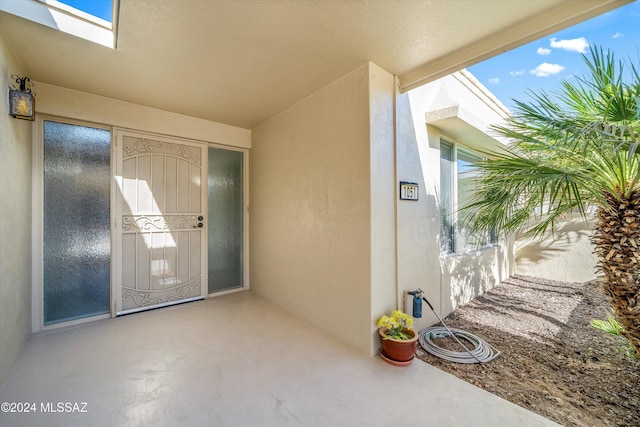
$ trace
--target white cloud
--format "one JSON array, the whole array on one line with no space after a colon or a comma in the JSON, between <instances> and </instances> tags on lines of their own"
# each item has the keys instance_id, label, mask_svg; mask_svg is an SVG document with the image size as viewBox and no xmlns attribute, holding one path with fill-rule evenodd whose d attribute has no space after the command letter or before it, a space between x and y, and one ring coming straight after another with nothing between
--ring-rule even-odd
<instances>
[{"instance_id":1,"label":"white cloud","mask_svg":"<svg viewBox=\"0 0 640 427\"><path fill-rule=\"evenodd\" d=\"M587 48L589 45L588 41L583 37L567 40L559 40L553 37L550 41L550 47L581 53L585 53Z\"/></svg>"},{"instance_id":2,"label":"white cloud","mask_svg":"<svg viewBox=\"0 0 640 427\"><path fill-rule=\"evenodd\" d=\"M525 71L524 69L520 69L522 70L508 72L512 76L520 76L524 75Z\"/></svg>"},{"instance_id":3,"label":"white cloud","mask_svg":"<svg viewBox=\"0 0 640 427\"><path fill-rule=\"evenodd\" d=\"M495 77L497 78L492 78L488 79L488 82L494 85L495 85L499 84L500 80L500 78L499 78Z\"/></svg>"},{"instance_id":4,"label":"white cloud","mask_svg":"<svg viewBox=\"0 0 640 427\"><path fill-rule=\"evenodd\" d=\"M625 34L619 33L621 32L617 32L611 37L614 39L620 38L625 36L623 35Z\"/></svg>"},{"instance_id":5,"label":"white cloud","mask_svg":"<svg viewBox=\"0 0 640 427\"><path fill-rule=\"evenodd\" d=\"M545 62L539 65L534 69L529 72L538 77L547 77L551 75L558 74L566 68L564 66L557 64L550 64Z\"/></svg>"},{"instance_id":6,"label":"white cloud","mask_svg":"<svg viewBox=\"0 0 640 427\"><path fill-rule=\"evenodd\" d=\"M543 48L544 47L539 47L537 50L537 54L542 55L549 55L551 53L551 49Z\"/></svg>"}]
</instances>

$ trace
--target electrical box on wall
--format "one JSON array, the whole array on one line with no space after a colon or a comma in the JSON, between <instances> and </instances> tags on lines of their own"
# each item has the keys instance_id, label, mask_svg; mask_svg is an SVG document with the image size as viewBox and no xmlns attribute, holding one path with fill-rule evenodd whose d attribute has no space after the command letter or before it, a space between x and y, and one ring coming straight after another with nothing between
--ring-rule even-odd
<instances>
[{"instance_id":1,"label":"electrical box on wall","mask_svg":"<svg viewBox=\"0 0 640 427\"><path fill-rule=\"evenodd\" d=\"M417 201L418 199L419 188L417 183L406 182L400 181L400 200L408 200Z\"/></svg>"}]
</instances>

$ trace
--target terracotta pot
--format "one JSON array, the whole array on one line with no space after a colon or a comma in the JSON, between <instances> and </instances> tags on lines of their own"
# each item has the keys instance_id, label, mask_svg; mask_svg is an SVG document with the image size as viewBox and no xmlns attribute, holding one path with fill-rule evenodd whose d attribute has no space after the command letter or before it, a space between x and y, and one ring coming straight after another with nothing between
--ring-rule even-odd
<instances>
[{"instance_id":1,"label":"terracotta pot","mask_svg":"<svg viewBox=\"0 0 640 427\"><path fill-rule=\"evenodd\" d=\"M409 363L414 359L418 338L418 334L411 330L403 329L406 335L412 337L407 340L402 340L390 338L386 338L386 328L380 328L379 332L381 339L381 354L385 360L390 361L388 360L404 363Z\"/></svg>"}]
</instances>

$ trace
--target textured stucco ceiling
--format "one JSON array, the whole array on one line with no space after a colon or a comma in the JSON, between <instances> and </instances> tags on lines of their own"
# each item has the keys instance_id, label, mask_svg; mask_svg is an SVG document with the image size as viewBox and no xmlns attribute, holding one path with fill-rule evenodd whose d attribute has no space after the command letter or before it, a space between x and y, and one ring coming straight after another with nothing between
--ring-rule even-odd
<instances>
[{"instance_id":1,"label":"textured stucco ceiling","mask_svg":"<svg viewBox=\"0 0 640 427\"><path fill-rule=\"evenodd\" d=\"M559 29L625 4L625 0L316 0L120 0L119 25L117 49L112 50L0 11L0 27L33 80L65 87L246 128L251 128L309 95L367 61L371 61L398 76L404 88L415 86Z\"/></svg>"}]
</instances>

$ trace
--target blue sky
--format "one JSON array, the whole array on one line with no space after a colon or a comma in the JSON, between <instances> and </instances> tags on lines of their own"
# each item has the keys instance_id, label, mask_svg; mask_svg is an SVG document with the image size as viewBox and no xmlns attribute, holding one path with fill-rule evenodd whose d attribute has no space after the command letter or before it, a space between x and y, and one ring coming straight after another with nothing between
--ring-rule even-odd
<instances>
[{"instance_id":1,"label":"blue sky","mask_svg":"<svg viewBox=\"0 0 640 427\"><path fill-rule=\"evenodd\" d=\"M509 108L513 106L512 99L527 101L526 88L537 92L542 89L552 94L559 88L562 80L585 74L587 70L580 53L589 53L589 45L597 45L605 50L609 49L614 52L617 59L632 58L637 65L640 58L640 0L541 39L467 68L475 76Z\"/></svg>"},{"instance_id":2,"label":"blue sky","mask_svg":"<svg viewBox=\"0 0 640 427\"><path fill-rule=\"evenodd\" d=\"M62 3L66 4L82 11L83 11L110 22L112 21L112 0L57 0Z\"/></svg>"}]
</instances>

